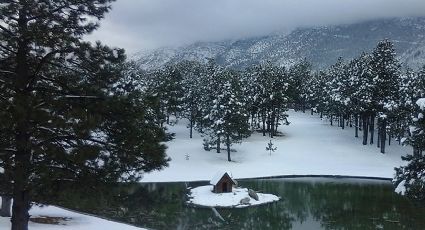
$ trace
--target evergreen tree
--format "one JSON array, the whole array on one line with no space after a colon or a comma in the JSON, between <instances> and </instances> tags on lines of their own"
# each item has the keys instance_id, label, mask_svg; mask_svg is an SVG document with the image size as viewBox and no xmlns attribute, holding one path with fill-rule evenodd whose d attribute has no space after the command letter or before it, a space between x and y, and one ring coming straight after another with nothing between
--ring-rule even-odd
<instances>
[{"instance_id":1,"label":"evergreen tree","mask_svg":"<svg viewBox=\"0 0 425 230\"><path fill-rule=\"evenodd\" d=\"M266 150L267 151L269 151L269 155L273 154L271 153L277 150L277 147L274 147L274 143L273 145L272 141L271 139L267 145Z\"/></svg>"},{"instance_id":2,"label":"evergreen tree","mask_svg":"<svg viewBox=\"0 0 425 230\"><path fill-rule=\"evenodd\" d=\"M386 141L388 120L394 113L397 106L399 88L400 65L397 59L392 43L387 40L380 41L374 50L370 62L374 84L376 86L373 97L376 102L376 109L379 114L378 118L379 130L378 138L380 139L380 143L378 142L381 148L381 153L385 153L385 147Z\"/></svg>"},{"instance_id":3,"label":"evergreen tree","mask_svg":"<svg viewBox=\"0 0 425 230\"><path fill-rule=\"evenodd\" d=\"M370 65L371 55L364 53L358 58L353 61L353 67L349 74L351 75L352 79L352 83L354 90L351 96L351 100L355 108L355 114L358 114L359 123L359 127L361 127L363 132L363 145L367 145L369 129L370 124L372 119L374 119L375 110L376 106L374 102L375 101L374 96L375 84L372 75ZM362 121L360 125L360 120Z\"/></svg>"},{"instance_id":4,"label":"evergreen tree","mask_svg":"<svg viewBox=\"0 0 425 230\"><path fill-rule=\"evenodd\" d=\"M190 133L189 135L191 139L193 135L193 129L196 124L200 119L201 111L201 99L203 95L204 91L203 90L204 88L202 84L203 77L205 74L205 68L200 63L196 62L183 62L179 64L179 69L183 76L182 85L183 94L182 101L183 110L181 115L189 120L189 127Z\"/></svg>"},{"instance_id":5,"label":"evergreen tree","mask_svg":"<svg viewBox=\"0 0 425 230\"><path fill-rule=\"evenodd\" d=\"M327 108L332 120L335 116L339 122L339 126L344 127L344 117L348 115L349 111L349 106L350 98L349 96L351 91L349 87L349 77L346 71L346 66L342 58L339 58L336 64L332 65L328 72L330 81L327 82L327 88L329 92L329 103Z\"/></svg>"},{"instance_id":6,"label":"evergreen tree","mask_svg":"<svg viewBox=\"0 0 425 230\"><path fill-rule=\"evenodd\" d=\"M309 81L311 77L311 73L312 69L311 64L305 59L300 62L290 67L288 73L291 87L287 95L292 99L292 103L301 110L305 112L306 107L308 107L308 89L310 88Z\"/></svg>"},{"instance_id":7,"label":"evergreen tree","mask_svg":"<svg viewBox=\"0 0 425 230\"><path fill-rule=\"evenodd\" d=\"M200 99L200 117L199 124L196 128L201 134L209 136L209 139L205 139L208 143L205 144L209 145L214 143L216 146L216 152L219 153L221 152L222 134L222 119L224 115L223 104L225 102L223 98L224 96L224 89L223 85L225 84L225 70L221 67L216 64L215 60L210 59L206 67L205 72L202 76L202 79L200 83L200 87L203 92L202 96Z\"/></svg>"},{"instance_id":8,"label":"evergreen tree","mask_svg":"<svg viewBox=\"0 0 425 230\"><path fill-rule=\"evenodd\" d=\"M239 74L233 71L220 69L219 67L209 66L211 76L209 84L212 90L208 91L208 95L206 101L204 110L205 114L203 117L204 133L208 133L210 137L217 145L217 151L219 154L221 147L221 143L225 144L228 156L228 161L231 161L230 148L233 143L237 143L250 135L250 132L248 120L249 116L246 107L245 99L240 81Z\"/></svg>"},{"instance_id":9,"label":"evergreen tree","mask_svg":"<svg viewBox=\"0 0 425 230\"><path fill-rule=\"evenodd\" d=\"M271 64L269 61L264 64L259 65L254 68L254 73L256 82L254 84L257 89L253 104L257 108L262 125L263 137L268 132L271 137L275 136L278 127L281 121L284 121L284 124L288 124L286 111L288 106L289 99L288 92L290 81L288 76L284 68L280 68Z\"/></svg>"},{"instance_id":10,"label":"evergreen tree","mask_svg":"<svg viewBox=\"0 0 425 230\"><path fill-rule=\"evenodd\" d=\"M326 91L326 83L330 80L328 79L329 75L328 75L322 71L320 71L313 75L310 81L309 94L309 100L311 104L312 109L319 113L320 113L321 119L323 116L324 111L325 113L327 102L327 100L325 99L328 95Z\"/></svg>"},{"instance_id":11,"label":"evergreen tree","mask_svg":"<svg viewBox=\"0 0 425 230\"><path fill-rule=\"evenodd\" d=\"M92 184L116 181L137 180L142 172L160 168L166 164L164 147L161 143L164 139L164 131L151 122L150 111L140 93L120 81L124 73L124 64L125 56L123 50L109 48L98 44L92 45L81 41L82 37L97 28L97 23L110 8L111 0L84 0L80 1L62 0L55 1L45 0L26 0L18 1L6 0L0 6L0 60L1 64L0 87L0 101L7 106L0 111L0 130L5 132L0 135L0 155L2 167L9 171L13 197L12 218L12 230L28 230L29 212L31 201L48 201L49 197L66 184Z\"/></svg>"},{"instance_id":12,"label":"evergreen tree","mask_svg":"<svg viewBox=\"0 0 425 230\"><path fill-rule=\"evenodd\" d=\"M220 121L222 128L222 132L225 138L224 142L226 146L228 157L228 161L231 161L231 150L230 148L233 143L240 143L242 139L249 137L251 133L249 128L249 124L248 120L249 118L245 100L246 99L243 93L241 83L238 74L230 71L226 71L226 81L223 86L224 88L222 100L223 100L222 107L224 111L223 117Z\"/></svg>"},{"instance_id":13,"label":"evergreen tree","mask_svg":"<svg viewBox=\"0 0 425 230\"><path fill-rule=\"evenodd\" d=\"M406 141L414 148L414 154L410 154L405 157L401 157L405 161L407 161L407 165L396 168L396 174L394 180L394 182L397 187L399 192L404 193L408 196L418 200L425 201L425 160L423 152L425 149L425 120L424 116L425 108L425 98L420 98L416 103L419 107L417 115L413 120L414 124L411 128L411 132L412 136Z\"/></svg>"}]
</instances>

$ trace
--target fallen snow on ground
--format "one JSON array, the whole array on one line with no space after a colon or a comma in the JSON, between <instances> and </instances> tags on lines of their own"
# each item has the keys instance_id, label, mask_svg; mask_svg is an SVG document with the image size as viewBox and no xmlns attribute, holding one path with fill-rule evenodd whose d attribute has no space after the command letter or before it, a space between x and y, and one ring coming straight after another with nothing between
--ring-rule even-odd
<instances>
[{"instance_id":1,"label":"fallen snow on ground","mask_svg":"<svg viewBox=\"0 0 425 230\"><path fill-rule=\"evenodd\" d=\"M247 188L233 188L233 191L230 193L212 193L213 185L207 185L194 188L190 190L189 200L188 203L196 205L209 207L232 208L241 208L246 207L268 203L274 202L279 200L279 197L271 194L267 194L257 193L259 199L258 201L249 197ZM241 204L240 201L245 198L248 198L250 204L248 205Z\"/></svg>"},{"instance_id":2,"label":"fallen snow on ground","mask_svg":"<svg viewBox=\"0 0 425 230\"><path fill-rule=\"evenodd\" d=\"M144 176L142 182L192 181L203 180L209 181L217 171L228 171L234 179L287 175L332 175L393 178L394 168L403 164L400 156L411 152L411 148L398 145L393 138L391 146L387 146L387 154L381 154L375 144L363 146L361 142L362 134L359 130L359 138L354 138L354 128L348 127L344 130L335 126L330 126L328 121L321 120L318 115L311 116L308 112L304 113L289 111L290 126L281 126L280 131L284 136L273 138L272 141L277 150L270 155L265 149L270 138L264 137L259 133L255 133L241 144L231 146L237 151L231 153L232 162L227 162L227 154L224 150L219 154L214 151L207 152L203 149L202 138L198 133L194 133L194 139L189 139L189 131L184 121L180 121L177 125L170 127L169 131L177 134L175 139L168 143L167 153L172 159L168 167L160 171L155 171Z\"/></svg>"},{"instance_id":3,"label":"fallen snow on ground","mask_svg":"<svg viewBox=\"0 0 425 230\"><path fill-rule=\"evenodd\" d=\"M43 207L33 207L30 211L31 218L36 217L42 217L46 216L51 217L62 217L70 220L64 221L57 225L47 224L40 224L29 221L29 230L95 230L142 230L140 228L103 219L66 210L64 209L52 206L47 206ZM0 217L0 229L10 229L10 218Z\"/></svg>"}]
</instances>

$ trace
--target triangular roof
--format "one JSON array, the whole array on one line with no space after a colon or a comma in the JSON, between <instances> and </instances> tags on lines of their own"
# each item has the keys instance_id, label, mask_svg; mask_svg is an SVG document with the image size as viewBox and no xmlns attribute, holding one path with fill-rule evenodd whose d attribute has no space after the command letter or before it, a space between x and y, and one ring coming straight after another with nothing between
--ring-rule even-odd
<instances>
[{"instance_id":1,"label":"triangular roof","mask_svg":"<svg viewBox=\"0 0 425 230\"><path fill-rule=\"evenodd\" d=\"M221 179L227 175L232 181L232 184L233 182L236 186L237 182L228 174L230 173L224 172L218 172L218 174L217 172L211 180L210 179L210 184L212 185L216 185Z\"/></svg>"}]
</instances>

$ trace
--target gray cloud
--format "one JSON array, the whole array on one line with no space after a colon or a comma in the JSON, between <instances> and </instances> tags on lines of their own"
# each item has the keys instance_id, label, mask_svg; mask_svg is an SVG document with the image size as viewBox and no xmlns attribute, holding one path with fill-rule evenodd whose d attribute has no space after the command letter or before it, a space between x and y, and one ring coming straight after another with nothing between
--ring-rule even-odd
<instances>
[{"instance_id":1,"label":"gray cloud","mask_svg":"<svg viewBox=\"0 0 425 230\"><path fill-rule=\"evenodd\" d=\"M425 16L425 0L119 0L112 5L113 9L101 23L100 29L88 37L89 40L100 40L104 43L118 47L123 47L131 53L141 50L156 48L164 46L177 46L192 43L198 41L215 41L265 35L277 31L287 31L300 26L316 26L349 23L376 18L395 17Z\"/></svg>"}]
</instances>

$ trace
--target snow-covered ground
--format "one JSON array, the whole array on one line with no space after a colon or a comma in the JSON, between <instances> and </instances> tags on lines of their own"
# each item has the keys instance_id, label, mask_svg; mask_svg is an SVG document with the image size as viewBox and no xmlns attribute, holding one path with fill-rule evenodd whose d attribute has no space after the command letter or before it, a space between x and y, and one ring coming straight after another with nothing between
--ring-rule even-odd
<instances>
[{"instance_id":1,"label":"snow-covered ground","mask_svg":"<svg viewBox=\"0 0 425 230\"><path fill-rule=\"evenodd\" d=\"M41 224L29 222L29 229L32 230L143 230L143 229L124 224L118 223L95 217L81 214L56 207L52 206L47 206L45 207L33 207L30 211L31 218L36 217L41 217L45 216L52 217L60 217L67 218L67 221L63 221L59 224L55 225L51 224ZM0 217L0 229L5 230L10 229L10 218ZM1 205L1 198L0 203Z\"/></svg>"},{"instance_id":2,"label":"snow-covered ground","mask_svg":"<svg viewBox=\"0 0 425 230\"><path fill-rule=\"evenodd\" d=\"M234 179L289 175L332 175L393 178L394 168L403 164L399 156L412 152L411 148L400 146L394 142L387 150L386 154L379 153L379 149L374 145L362 146L360 138L354 138L354 128L347 128L343 130L334 126L330 126L328 122L320 120L317 116L289 111L291 125L279 128L285 136L273 138L273 143L278 149L270 155L265 149L270 139L256 133L239 145L232 146L238 152L232 152L232 162L228 162L226 152L218 154L213 151L207 152L202 147L202 137L196 132L193 139L189 139L189 131L183 121L169 130L176 133L176 139L168 143L167 153L172 159L169 167L161 171L156 171L145 175L141 182L191 181L204 180L209 181L217 171L228 171ZM30 230L46 229L51 230L62 229L77 230L94 230L98 229L107 230L117 229L124 230L141 229L135 227L69 211L56 207L51 206L43 208L35 207L29 211L32 216L66 217L71 218L62 225L52 225L38 224L30 222ZM0 229L10 229L10 223L9 218L0 218Z\"/></svg>"},{"instance_id":3,"label":"snow-covered ground","mask_svg":"<svg viewBox=\"0 0 425 230\"><path fill-rule=\"evenodd\" d=\"M343 130L335 126L330 126L328 121L322 120L316 115L312 116L308 113L289 111L289 119L291 125L279 127L284 136L271 139L278 149L270 155L265 149L270 139L258 133L254 134L240 145L232 146L238 152L232 152L232 162L228 162L226 152L218 154L214 151L207 152L203 149L201 136L196 133L193 139L189 139L189 131L186 127L185 122L180 121L177 125L170 127L169 131L176 133L176 139L168 143L167 153L172 159L168 168L161 171L156 171L145 175L141 182L191 181L204 180L210 180L217 171L227 171L235 178L249 178L288 175L331 175L393 178L394 168L402 164L401 155L411 152L411 148L399 146L393 139L392 145L387 147L387 154L381 154L375 145L362 146L361 141L361 131L359 139L354 137L354 128L347 128Z\"/></svg>"},{"instance_id":4,"label":"snow-covered ground","mask_svg":"<svg viewBox=\"0 0 425 230\"><path fill-rule=\"evenodd\" d=\"M270 194L257 193L258 197L258 201L249 197L247 188L233 188L233 191L230 193L212 193L213 185L207 185L194 188L190 190L190 198L188 202L189 204L193 204L201 206L212 207L228 207L241 208L269 203L274 202L280 200L277 196ZM241 204L241 200L245 198L249 200L249 205L245 204Z\"/></svg>"}]
</instances>

